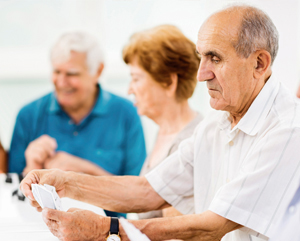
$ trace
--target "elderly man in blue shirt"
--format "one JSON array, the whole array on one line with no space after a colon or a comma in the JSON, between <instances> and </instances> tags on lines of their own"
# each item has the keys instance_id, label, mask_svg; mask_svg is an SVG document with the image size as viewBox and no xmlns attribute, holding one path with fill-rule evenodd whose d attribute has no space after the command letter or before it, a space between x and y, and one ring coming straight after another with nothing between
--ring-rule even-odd
<instances>
[{"instance_id":1,"label":"elderly man in blue shirt","mask_svg":"<svg viewBox=\"0 0 300 241\"><path fill-rule=\"evenodd\" d=\"M81 32L72 32L63 35L53 47L51 53L51 60L53 68L52 79L55 91L44 96L23 107L18 114L11 143L9 162L9 172L26 173L34 169L51 168L80 172L96 175L138 175L144 161L146 153L142 126L136 110L132 103L125 99L104 90L98 82L100 76L104 67L103 62L103 56L100 46L92 36Z\"/></svg>"}]
</instances>

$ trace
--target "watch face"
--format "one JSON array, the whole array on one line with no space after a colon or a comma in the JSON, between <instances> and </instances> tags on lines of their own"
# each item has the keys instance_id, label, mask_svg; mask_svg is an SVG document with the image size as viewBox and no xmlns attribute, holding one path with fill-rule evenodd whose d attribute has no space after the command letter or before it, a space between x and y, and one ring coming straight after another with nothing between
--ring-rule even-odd
<instances>
[{"instance_id":1,"label":"watch face","mask_svg":"<svg viewBox=\"0 0 300 241\"><path fill-rule=\"evenodd\" d=\"M121 241L121 240L119 236L115 234L112 234L108 236L106 240L109 241Z\"/></svg>"}]
</instances>

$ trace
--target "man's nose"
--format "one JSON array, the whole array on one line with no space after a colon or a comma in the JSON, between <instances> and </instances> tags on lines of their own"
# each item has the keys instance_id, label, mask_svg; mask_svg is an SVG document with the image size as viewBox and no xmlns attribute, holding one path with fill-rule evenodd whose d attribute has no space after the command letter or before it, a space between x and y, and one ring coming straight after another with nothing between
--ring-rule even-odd
<instances>
[{"instance_id":1,"label":"man's nose","mask_svg":"<svg viewBox=\"0 0 300 241\"><path fill-rule=\"evenodd\" d=\"M64 73L61 73L57 74L54 78L54 82L56 86L61 87L65 86L66 82L66 75Z\"/></svg>"},{"instance_id":2,"label":"man's nose","mask_svg":"<svg viewBox=\"0 0 300 241\"><path fill-rule=\"evenodd\" d=\"M209 63L207 62L205 62L201 61L199 67L197 74L197 80L200 82L212 80L215 76Z\"/></svg>"}]
</instances>

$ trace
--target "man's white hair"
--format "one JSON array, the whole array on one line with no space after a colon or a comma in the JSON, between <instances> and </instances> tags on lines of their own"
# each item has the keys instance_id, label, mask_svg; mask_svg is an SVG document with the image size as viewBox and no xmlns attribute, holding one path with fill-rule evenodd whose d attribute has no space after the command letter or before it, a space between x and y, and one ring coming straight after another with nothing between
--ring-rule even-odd
<instances>
[{"instance_id":1,"label":"man's white hair","mask_svg":"<svg viewBox=\"0 0 300 241\"><path fill-rule=\"evenodd\" d=\"M51 50L50 56L52 63L59 63L64 62L69 60L72 51L76 52L85 53L86 55L86 63L90 74L92 75L96 74L100 64L103 63L103 53L99 43L96 38L91 35L87 33L77 31L79 32L71 32L63 34L54 45Z\"/></svg>"},{"instance_id":2,"label":"man's white hair","mask_svg":"<svg viewBox=\"0 0 300 241\"><path fill-rule=\"evenodd\" d=\"M254 52L259 49L263 49L269 52L271 56L271 66L276 58L278 52L279 42L279 34L277 29L270 17L263 11L255 7L249 5L243 4L236 4L238 5L233 5L222 10L236 15L240 13L242 15L240 28L238 35L238 39L233 45L237 53L243 57L248 58L250 54Z\"/></svg>"}]
</instances>

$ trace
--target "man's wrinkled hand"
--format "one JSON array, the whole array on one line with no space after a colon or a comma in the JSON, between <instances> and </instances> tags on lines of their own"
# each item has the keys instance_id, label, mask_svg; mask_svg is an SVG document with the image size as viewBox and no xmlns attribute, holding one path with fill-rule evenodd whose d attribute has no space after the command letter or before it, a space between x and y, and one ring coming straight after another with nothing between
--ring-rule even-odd
<instances>
[{"instance_id":1,"label":"man's wrinkled hand","mask_svg":"<svg viewBox=\"0 0 300 241\"><path fill-rule=\"evenodd\" d=\"M43 210L40 206L36 201L32 193L31 186L31 184L39 184L43 185L46 184L54 186L56 189L57 194L61 197L66 197L66 185L67 181L66 177L65 172L64 172L60 170L55 169L51 170L34 170L28 173L22 181L20 185L20 188L24 195L30 200L30 204L37 209L37 211L41 212Z\"/></svg>"},{"instance_id":2,"label":"man's wrinkled hand","mask_svg":"<svg viewBox=\"0 0 300 241\"><path fill-rule=\"evenodd\" d=\"M47 135L43 135L31 142L30 143L27 148L25 152L26 163L26 167L23 172L23 173L27 174L30 171L34 169L42 169L45 161L55 155L55 151L57 147L57 143L55 139Z\"/></svg>"},{"instance_id":3,"label":"man's wrinkled hand","mask_svg":"<svg viewBox=\"0 0 300 241\"><path fill-rule=\"evenodd\" d=\"M78 209L74 208L69 209L67 212L61 211L45 208L42 213L43 219L46 224L51 232L60 240L105 240L108 234L110 223L110 218L98 215L91 211Z\"/></svg>"}]
</instances>

